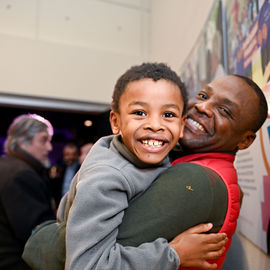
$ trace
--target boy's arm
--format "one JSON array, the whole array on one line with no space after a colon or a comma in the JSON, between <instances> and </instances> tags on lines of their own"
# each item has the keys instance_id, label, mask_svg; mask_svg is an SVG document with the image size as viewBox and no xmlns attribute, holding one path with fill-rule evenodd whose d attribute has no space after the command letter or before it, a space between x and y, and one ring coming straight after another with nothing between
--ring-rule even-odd
<instances>
[{"instance_id":1,"label":"boy's arm","mask_svg":"<svg viewBox=\"0 0 270 270\"><path fill-rule=\"evenodd\" d=\"M180 258L181 266L186 267L196 267L209 270L215 269L217 265L209 263L207 260L216 259L221 256L225 249L224 245L227 241L226 234L222 233L218 234L202 234L208 231L212 228L212 224L210 223L208 224L203 224L193 227L182 233L176 237L169 243L176 251Z\"/></svg>"}]
</instances>

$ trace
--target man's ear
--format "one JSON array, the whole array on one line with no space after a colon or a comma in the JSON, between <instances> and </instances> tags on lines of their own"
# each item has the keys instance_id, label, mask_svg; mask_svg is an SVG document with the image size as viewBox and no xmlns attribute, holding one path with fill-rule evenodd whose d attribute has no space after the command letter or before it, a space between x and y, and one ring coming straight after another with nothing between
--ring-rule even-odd
<instances>
[{"instance_id":1,"label":"man's ear","mask_svg":"<svg viewBox=\"0 0 270 270\"><path fill-rule=\"evenodd\" d=\"M181 122L181 126L180 137L178 138L183 138L183 136L185 124L187 117L186 115L182 117Z\"/></svg>"},{"instance_id":2,"label":"man's ear","mask_svg":"<svg viewBox=\"0 0 270 270\"><path fill-rule=\"evenodd\" d=\"M116 111L111 111L110 114L110 123L113 134L116 135L120 133L120 117L119 113L115 112Z\"/></svg>"},{"instance_id":3,"label":"man's ear","mask_svg":"<svg viewBox=\"0 0 270 270\"><path fill-rule=\"evenodd\" d=\"M242 139L239 143L238 146L238 150L242 150L247 148L252 144L256 137L256 134L252 131L247 131L244 135Z\"/></svg>"}]
</instances>

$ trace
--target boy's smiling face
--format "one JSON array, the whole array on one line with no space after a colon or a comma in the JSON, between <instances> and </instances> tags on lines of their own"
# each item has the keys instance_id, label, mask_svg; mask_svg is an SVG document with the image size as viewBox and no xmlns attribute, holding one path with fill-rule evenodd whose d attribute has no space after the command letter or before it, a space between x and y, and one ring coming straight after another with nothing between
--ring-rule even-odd
<instances>
[{"instance_id":1,"label":"boy's smiling face","mask_svg":"<svg viewBox=\"0 0 270 270\"><path fill-rule=\"evenodd\" d=\"M177 143L180 137L182 137L185 117L182 117L183 103L181 93L177 85L169 81L162 79L155 81L151 79L141 79L141 80L130 82L120 98L119 105L119 112L111 111L110 119L112 130L114 134L121 134L122 139L127 148L137 156L143 162L151 164L157 164L163 160Z\"/></svg>"}]
</instances>

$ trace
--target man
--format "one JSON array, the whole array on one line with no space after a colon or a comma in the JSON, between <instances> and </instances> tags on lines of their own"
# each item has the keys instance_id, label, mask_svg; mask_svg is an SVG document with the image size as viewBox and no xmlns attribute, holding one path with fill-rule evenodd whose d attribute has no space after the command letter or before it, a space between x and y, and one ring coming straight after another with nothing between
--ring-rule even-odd
<instances>
[{"instance_id":1,"label":"man","mask_svg":"<svg viewBox=\"0 0 270 270\"><path fill-rule=\"evenodd\" d=\"M130 205L126 212L119 230L118 241L125 245L137 245L164 236L169 242L176 235L190 227L200 223L213 222L215 231L226 232L229 238L226 248L228 250L236 226L236 222L240 209L240 189L238 188L236 172L233 166L234 157L238 150L245 149L251 145L256 136L256 132L263 124L267 116L267 103L261 90L253 81L245 77L234 75L227 75L213 81L203 88L194 99L189 102L187 119L181 144L185 155L179 158L180 154L178 151L178 157L173 166L160 176L148 191ZM217 261L218 269L221 269L224 260L224 256ZM181 261L181 252L179 256Z\"/></svg>"},{"instance_id":2,"label":"man","mask_svg":"<svg viewBox=\"0 0 270 270\"><path fill-rule=\"evenodd\" d=\"M78 147L73 143L70 143L66 144L63 150L64 171L63 174L63 180L61 192L61 195L64 196L65 194L69 189L70 184L73 177L76 173L78 170L80 166L78 161L79 155Z\"/></svg>"},{"instance_id":3,"label":"man","mask_svg":"<svg viewBox=\"0 0 270 270\"><path fill-rule=\"evenodd\" d=\"M53 128L49 121L38 115L32 114L22 115L14 119L8 130L5 146L6 155L0 158L0 224L0 269L7 270L31 270L23 261L21 257L25 242L30 236L32 231L37 225L46 220L55 218L55 212L45 165L48 160L48 154L52 149L51 140L53 133Z\"/></svg>"},{"instance_id":4,"label":"man","mask_svg":"<svg viewBox=\"0 0 270 270\"><path fill-rule=\"evenodd\" d=\"M50 176L52 185L53 193L56 203L57 208L61 199L69 189L70 184L72 179L79 169L80 168L79 159L79 152L78 148L75 144L70 142L65 145L63 149L63 160L62 164L58 167L59 166L53 166L51 169ZM56 175L52 176L52 170L56 170Z\"/></svg>"},{"instance_id":5,"label":"man","mask_svg":"<svg viewBox=\"0 0 270 270\"><path fill-rule=\"evenodd\" d=\"M81 146L80 149L79 163L82 164L86 157L89 152L90 151L94 144L90 142L91 143L87 143Z\"/></svg>"}]
</instances>

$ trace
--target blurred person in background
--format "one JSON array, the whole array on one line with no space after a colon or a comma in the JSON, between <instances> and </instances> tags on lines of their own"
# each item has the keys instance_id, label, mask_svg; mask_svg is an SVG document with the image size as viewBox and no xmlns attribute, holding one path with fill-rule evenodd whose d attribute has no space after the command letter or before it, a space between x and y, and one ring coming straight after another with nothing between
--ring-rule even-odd
<instances>
[{"instance_id":1,"label":"blurred person in background","mask_svg":"<svg viewBox=\"0 0 270 270\"><path fill-rule=\"evenodd\" d=\"M61 191L61 195L64 196L65 194L69 189L70 184L73 177L76 173L78 170L80 166L79 161L79 151L77 146L73 143L70 143L66 144L63 150L64 172L63 170L63 179Z\"/></svg>"},{"instance_id":2,"label":"blurred person in background","mask_svg":"<svg viewBox=\"0 0 270 270\"><path fill-rule=\"evenodd\" d=\"M34 114L23 114L14 119L8 130L5 145L5 153L7 154L0 158L0 236L0 269L11 270L29 270L30 268L25 264L21 258L22 252L26 241L35 227L44 221L51 219L55 219L55 204L52 198L46 167L48 163L48 155L52 148L51 140L53 133L53 128L50 122L41 116Z\"/></svg>"},{"instance_id":3,"label":"blurred person in background","mask_svg":"<svg viewBox=\"0 0 270 270\"><path fill-rule=\"evenodd\" d=\"M80 150L79 163L82 164L86 157L88 153L91 149L94 144L92 143L87 143L83 145L80 148Z\"/></svg>"},{"instance_id":4,"label":"blurred person in background","mask_svg":"<svg viewBox=\"0 0 270 270\"><path fill-rule=\"evenodd\" d=\"M60 165L53 166L50 170L50 176L52 185L53 193L54 198L56 202L56 203L57 208L61 199L69 189L70 184L74 176L79 169L80 168L79 157L79 150L76 144L72 142L69 142L64 146L63 151L63 159Z\"/></svg>"}]
</instances>

